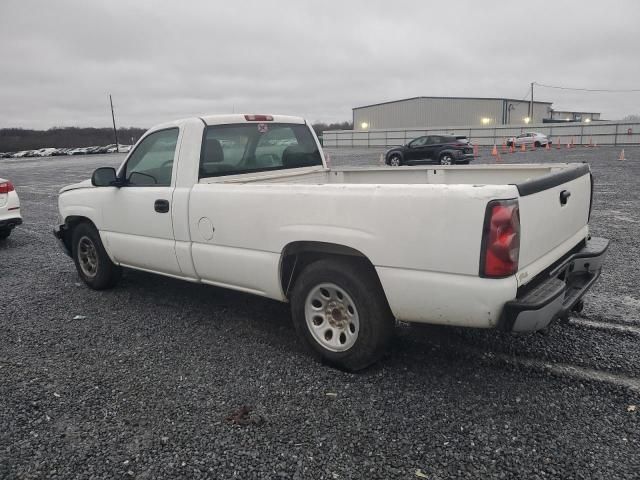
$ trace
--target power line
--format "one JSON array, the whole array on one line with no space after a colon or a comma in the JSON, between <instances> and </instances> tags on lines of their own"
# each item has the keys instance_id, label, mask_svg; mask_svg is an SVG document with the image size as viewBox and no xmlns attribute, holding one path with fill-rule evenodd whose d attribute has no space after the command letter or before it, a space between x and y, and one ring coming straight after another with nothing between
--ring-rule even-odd
<instances>
[{"instance_id":1,"label":"power line","mask_svg":"<svg viewBox=\"0 0 640 480\"><path fill-rule=\"evenodd\" d=\"M625 93L640 92L640 89L598 89L580 88L572 87L556 86L538 83L534 81L534 85L542 87L555 89L577 91L595 92L618 93Z\"/></svg>"}]
</instances>

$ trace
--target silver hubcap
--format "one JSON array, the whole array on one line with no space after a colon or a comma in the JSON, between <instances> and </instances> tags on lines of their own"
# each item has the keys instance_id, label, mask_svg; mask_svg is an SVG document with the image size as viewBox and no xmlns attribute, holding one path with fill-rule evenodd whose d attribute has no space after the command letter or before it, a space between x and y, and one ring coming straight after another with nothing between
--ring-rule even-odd
<instances>
[{"instance_id":1,"label":"silver hubcap","mask_svg":"<svg viewBox=\"0 0 640 480\"><path fill-rule=\"evenodd\" d=\"M308 295L305 302L305 315L307 326L313 337L323 348L336 352L345 351L352 347L356 341L359 331L359 316L354 302L345 290L332 283L322 283L313 288Z\"/></svg>"},{"instance_id":2,"label":"silver hubcap","mask_svg":"<svg viewBox=\"0 0 640 480\"><path fill-rule=\"evenodd\" d=\"M446 165L451 165L452 161L451 157L447 156L444 156L441 161L441 164Z\"/></svg>"},{"instance_id":3,"label":"silver hubcap","mask_svg":"<svg viewBox=\"0 0 640 480\"><path fill-rule=\"evenodd\" d=\"M390 165L393 166L399 166L400 164L400 158L396 156L394 156L390 158Z\"/></svg>"},{"instance_id":4,"label":"silver hubcap","mask_svg":"<svg viewBox=\"0 0 640 480\"><path fill-rule=\"evenodd\" d=\"M89 237L82 236L78 244L78 259L81 270L88 277L93 278L97 274L98 264L98 257L96 248L93 242Z\"/></svg>"}]
</instances>

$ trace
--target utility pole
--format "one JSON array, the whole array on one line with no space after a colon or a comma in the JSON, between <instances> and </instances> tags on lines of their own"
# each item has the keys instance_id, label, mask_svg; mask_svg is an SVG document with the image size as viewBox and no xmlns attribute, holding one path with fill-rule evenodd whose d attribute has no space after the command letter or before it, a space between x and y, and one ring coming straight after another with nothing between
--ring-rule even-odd
<instances>
[{"instance_id":1,"label":"utility pole","mask_svg":"<svg viewBox=\"0 0 640 480\"><path fill-rule=\"evenodd\" d=\"M116 146L116 152L119 153L119 146L118 142L116 125L115 120L112 98L111 94L109 94L109 98L110 102L111 110L113 125L114 134Z\"/></svg>"},{"instance_id":2,"label":"utility pole","mask_svg":"<svg viewBox=\"0 0 640 480\"><path fill-rule=\"evenodd\" d=\"M530 113L529 117L530 119L530 123L533 124L534 122L534 83L536 82L531 82L531 92L530 109Z\"/></svg>"}]
</instances>

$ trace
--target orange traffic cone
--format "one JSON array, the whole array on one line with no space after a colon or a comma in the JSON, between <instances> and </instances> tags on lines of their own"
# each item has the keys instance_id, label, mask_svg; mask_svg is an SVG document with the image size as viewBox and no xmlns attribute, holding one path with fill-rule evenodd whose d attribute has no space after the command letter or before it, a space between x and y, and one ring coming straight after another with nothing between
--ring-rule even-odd
<instances>
[{"instance_id":1,"label":"orange traffic cone","mask_svg":"<svg viewBox=\"0 0 640 480\"><path fill-rule=\"evenodd\" d=\"M620 153L619 160L621 161L625 160L625 156L624 149L622 149Z\"/></svg>"},{"instance_id":2,"label":"orange traffic cone","mask_svg":"<svg viewBox=\"0 0 640 480\"><path fill-rule=\"evenodd\" d=\"M473 146L473 151L474 157L479 157L479 148L477 144Z\"/></svg>"},{"instance_id":3,"label":"orange traffic cone","mask_svg":"<svg viewBox=\"0 0 640 480\"><path fill-rule=\"evenodd\" d=\"M526 147L524 143L521 146L521 152L526 152Z\"/></svg>"},{"instance_id":4,"label":"orange traffic cone","mask_svg":"<svg viewBox=\"0 0 640 480\"><path fill-rule=\"evenodd\" d=\"M548 141L545 147L546 150L550 150L550 145Z\"/></svg>"},{"instance_id":5,"label":"orange traffic cone","mask_svg":"<svg viewBox=\"0 0 640 480\"><path fill-rule=\"evenodd\" d=\"M558 137L557 142L556 149L561 149L562 144L561 143L561 139L562 138Z\"/></svg>"},{"instance_id":6,"label":"orange traffic cone","mask_svg":"<svg viewBox=\"0 0 640 480\"><path fill-rule=\"evenodd\" d=\"M506 143L506 140L503 140L502 149L502 153L507 153L508 151Z\"/></svg>"},{"instance_id":7,"label":"orange traffic cone","mask_svg":"<svg viewBox=\"0 0 640 480\"><path fill-rule=\"evenodd\" d=\"M513 143L512 143L509 148L509 153L513 153L515 152L515 148Z\"/></svg>"},{"instance_id":8,"label":"orange traffic cone","mask_svg":"<svg viewBox=\"0 0 640 480\"><path fill-rule=\"evenodd\" d=\"M496 163L502 163L502 159L499 152L497 152L496 159Z\"/></svg>"},{"instance_id":9,"label":"orange traffic cone","mask_svg":"<svg viewBox=\"0 0 640 480\"><path fill-rule=\"evenodd\" d=\"M494 142L493 150L492 148L491 155L496 156L498 155L497 147L495 143Z\"/></svg>"}]
</instances>

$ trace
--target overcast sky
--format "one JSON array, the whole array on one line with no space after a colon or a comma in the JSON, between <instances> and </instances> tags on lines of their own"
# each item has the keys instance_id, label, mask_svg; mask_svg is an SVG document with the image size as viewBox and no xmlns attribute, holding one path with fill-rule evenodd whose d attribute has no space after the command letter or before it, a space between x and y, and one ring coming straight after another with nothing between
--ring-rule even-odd
<instances>
[{"instance_id":1,"label":"overcast sky","mask_svg":"<svg viewBox=\"0 0 640 480\"><path fill-rule=\"evenodd\" d=\"M479 96L525 98L531 81L571 87L622 89L640 88L640 3L636 0L605 2L595 0L545 2L495 1L315 1L185 1L117 0L101 1L71 0L0 0L0 127L110 126L108 94L113 94L118 126L148 126L168 120L207 113L246 112L300 114L312 121L351 121L351 107L415 96ZM554 102L553 108L601 112L606 120L640 112L640 94L570 92L536 87L535 98Z\"/></svg>"}]
</instances>

